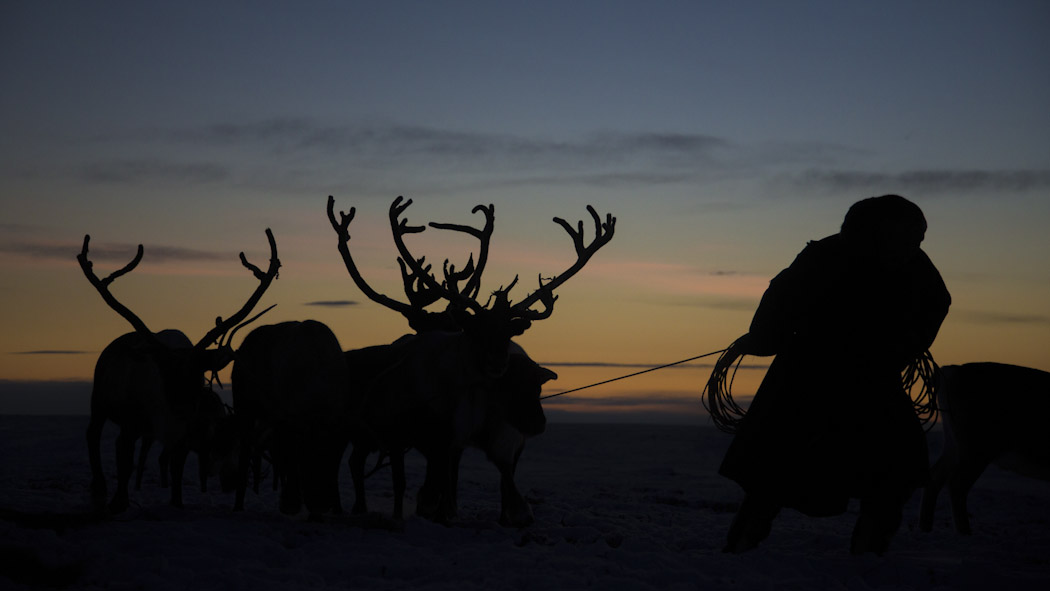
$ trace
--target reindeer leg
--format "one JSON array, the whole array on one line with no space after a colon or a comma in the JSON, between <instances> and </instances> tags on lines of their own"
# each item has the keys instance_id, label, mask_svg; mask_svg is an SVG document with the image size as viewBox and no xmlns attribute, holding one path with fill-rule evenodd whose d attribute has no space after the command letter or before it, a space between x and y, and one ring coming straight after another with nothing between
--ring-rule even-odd
<instances>
[{"instance_id":1,"label":"reindeer leg","mask_svg":"<svg viewBox=\"0 0 1050 591\"><path fill-rule=\"evenodd\" d=\"M355 500L351 510L352 514L359 515L367 512L367 502L365 494L365 465L367 460L368 452L363 445L354 445L348 462L354 486L355 494Z\"/></svg>"},{"instance_id":2,"label":"reindeer leg","mask_svg":"<svg viewBox=\"0 0 1050 591\"><path fill-rule=\"evenodd\" d=\"M289 515L294 515L300 512L302 508L301 480L298 466L289 466L288 470L282 471L281 480L281 491L279 497L279 509L282 514Z\"/></svg>"},{"instance_id":3,"label":"reindeer leg","mask_svg":"<svg viewBox=\"0 0 1050 591\"><path fill-rule=\"evenodd\" d=\"M394 450L390 455L391 466L394 496L394 518L399 520L403 519L403 504L406 487L405 466L405 452L398 450Z\"/></svg>"},{"instance_id":4,"label":"reindeer leg","mask_svg":"<svg viewBox=\"0 0 1050 591\"><path fill-rule=\"evenodd\" d=\"M449 519L455 518L458 514L458 479L459 467L463 452L463 448L456 448L451 452L449 461L447 485L445 489L445 498L448 500L444 503L445 509L445 513Z\"/></svg>"},{"instance_id":5,"label":"reindeer leg","mask_svg":"<svg viewBox=\"0 0 1050 591\"><path fill-rule=\"evenodd\" d=\"M938 495L954 467L954 458L950 458L946 452L931 467L929 480L923 490L920 509L919 524L920 530L924 532L932 531Z\"/></svg>"},{"instance_id":6,"label":"reindeer leg","mask_svg":"<svg viewBox=\"0 0 1050 591\"><path fill-rule=\"evenodd\" d=\"M116 493L110 503L109 510L114 513L120 513L127 509L129 504L128 495L128 485L132 474L134 461L134 447L139 434L122 427L116 441L118 481Z\"/></svg>"},{"instance_id":7,"label":"reindeer leg","mask_svg":"<svg viewBox=\"0 0 1050 591\"><path fill-rule=\"evenodd\" d=\"M441 521L443 517L442 510L447 492L449 473L447 450L443 453L434 453L426 454L427 460L426 477L417 497L416 514L427 519L435 521Z\"/></svg>"},{"instance_id":8,"label":"reindeer leg","mask_svg":"<svg viewBox=\"0 0 1050 591\"><path fill-rule=\"evenodd\" d=\"M104 510L107 496L107 487L102 468L100 444L105 419L93 414L90 420L86 434L92 478L90 487L91 491L92 503L96 510L100 511Z\"/></svg>"},{"instance_id":9,"label":"reindeer leg","mask_svg":"<svg viewBox=\"0 0 1050 591\"><path fill-rule=\"evenodd\" d=\"M255 494L259 494L262 475L262 457L261 453L256 453L251 455L250 464L252 474L253 486L253 490ZM276 478L274 478L274 482L276 482Z\"/></svg>"},{"instance_id":10,"label":"reindeer leg","mask_svg":"<svg viewBox=\"0 0 1050 591\"><path fill-rule=\"evenodd\" d=\"M168 459L170 465L171 485L171 505L177 507L183 507L182 490L182 482L185 462L189 451L180 445L172 450Z\"/></svg>"},{"instance_id":11,"label":"reindeer leg","mask_svg":"<svg viewBox=\"0 0 1050 591\"><path fill-rule=\"evenodd\" d=\"M160 473L160 483L162 488L168 488L170 485L169 472L170 474L170 463L171 461L169 449L163 448L158 458L158 462Z\"/></svg>"},{"instance_id":12,"label":"reindeer leg","mask_svg":"<svg viewBox=\"0 0 1050 591\"><path fill-rule=\"evenodd\" d=\"M279 470L281 482L281 491L279 497L279 511L286 515L295 515L301 511L303 504L303 488L304 482L303 473L302 450L292 437L282 437L275 438L273 454L273 463Z\"/></svg>"},{"instance_id":13,"label":"reindeer leg","mask_svg":"<svg viewBox=\"0 0 1050 591\"><path fill-rule=\"evenodd\" d=\"M252 443L251 432L242 425L239 429L241 440L241 444L237 468L237 481L233 511L244 511L244 500L247 487L248 473L250 464L255 473L255 492L258 493L258 468L256 462L259 461L254 445Z\"/></svg>"},{"instance_id":14,"label":"reindeer leg","mask_svg":"<svg viewBox=\"0 0 1050 591\"><path fill-rule=\"evenodd\" d=\"M333 459L330 464L331 466L329 474L329 485L332 497L332 512L336 515L341 515L343 511L341 500L341 495L339 487L338 476L342 458L340 453L340 456Z\"/></svg>"},{"instance_id":15,"label":"reindeer leg","mask_svg":"<svg viewBox=\"0 0 1050 591\"><path fill-rule=\"evenodd\" d=\"M201 493L207 493L207 484L208 476L211 470L211 463L207 453L197 453L198 461L198 475Z\"/></svg>"},{"instance_id":16,"label":"reindeer leg","mask_svg":"<svg viewBox=\"0 0 1050 591\"><path fill-rule=\"evenodd\" d=\"M953 518L956 530L959 534L968 535L972 533L967 506L967 497L970 490L989 463L988 459L964 457L948 480L949 496L951 502Z\"/></svg>"},{"instance_id":17,"label":"reindeer leg","mask_svg":"<svg viewBox=\"0 0 1050 591\"><path fill-rule=\"evenodd\" d=\"M149 436L144 436L141 443L135 478L135 490L140 492L141 488L143 475L148 454L153 442L153 438Z\"/></svg>"},{"instance_id":18,"label":"reindeer leg","mask_svg":"<svg viewBox=\"0 0 1050 591\"><path fill-rule=\"evenodd\" d=\"M271 479L272 477L271 491L277 492L280 488L282 481L282 476L278 464L275 460L271 462ZM261 469L261 457L260 459L260 471Z\"/></svg>"},{"instance_id":19,"label":"reindeer leg","mask_svg":"<svg viewBox=\"0 0 1050 591\"><path fill-rule=\"evenodd\" d=\"M533 523L534 517L531 508L519 492L514 479L517 464L524 447L523 444L516 452L511 462L502 462L496 463L500 473L501 507L500 524L506 527L524 527Z\"/></svg>"}]
</instances>

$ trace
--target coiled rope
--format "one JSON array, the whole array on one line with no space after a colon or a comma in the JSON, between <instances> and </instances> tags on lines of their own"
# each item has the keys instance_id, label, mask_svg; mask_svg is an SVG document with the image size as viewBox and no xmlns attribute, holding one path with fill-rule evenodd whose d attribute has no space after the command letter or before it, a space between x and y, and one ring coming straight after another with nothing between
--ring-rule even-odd
<instances>
[{"instance_id":1,"label":"coiled rope","mask_svg":"<svg viewBox=\"0 0 1050 591\"><path fill-rule=\"evenodd\" d=\"M701 400L704 407L709 413L716 427L723 432L734 434L748 411L736 403L732 395L732 387L736 373L744 356L735 359L726 354L735 347L731 345L719 358L702 393ZM936 422L938 411L936 404L936 390L938 385L939 369L930 352L926 350L908 364L902 373L902 387L912 401L913 408L925 430L929 431ZM918 385L918 393L914 392Z\"/></svg>"},{"instance_id":2,"label":"coiled rope","mask_svg":"<svg viewBox=\"0 0 1050 591\"><path fill-rule=\"evenodd\" d=\"M740 355L738 359L728 355L738 341L734 341L730 347L724 350L716 362L714 367L701 395L701 402L710 415L717 428L725 433L735 433L747 410L740 407L732 397L732 387L736 374L744 355Z\"/></svg>"},{"instance_id":3,"label":"coiled rope","mask_svg":"<svg viewBox=\"0 0 1050 591\"><path fill-rule=\"evenodd\" d=\"M908 365L902 375L904 389L908 394L912 401L914 409L927 432L936 424L939 410L936 404L936 391L939 385L939 367L927 349ZM914 390L918 383L919 391L915 395Z\"/></svg>"}]
</instances>

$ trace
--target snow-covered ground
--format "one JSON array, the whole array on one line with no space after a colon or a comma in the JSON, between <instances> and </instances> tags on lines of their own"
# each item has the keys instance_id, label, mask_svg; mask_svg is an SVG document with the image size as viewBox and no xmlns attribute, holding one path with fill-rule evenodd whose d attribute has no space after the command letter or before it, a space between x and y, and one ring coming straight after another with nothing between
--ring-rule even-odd
<instances>
[{"instance_id":1,"label":"snow-covered ground","mask_svg":"<svg viewBox=\"0 0 1050 591\"><path fill-rule=\"evenodd\" d=\"M525 449L518 475L519 487L533 505L537 523L521 530L498 527L498 474L479 452L468 452L461 469L459 521L448 527L410 515L422 476L421 458L409 455L409 515L402 524L392 521L388 470L369 479L369 504L374 513L365 518L333 517L320 524L280 515L269 482L259 496L249 494L245 513L232 513L232 495L197 490L194 458L187 467L186 507L180 510L167 506L168 491L159 488L156 462L151 460L142 491L132 491L132 509L102 522L91 518L88 509L89 470L83 434L87 417L0 416L0 588L41 585L82 589L240 589L341 588L412 589L802 589L1046 589L1050 583L1050 484L989 467L970 495L974 536L957 536L951 525L946 498L941 498L935 530L928 534L917 531L918 493L906 509L905 523L885 557L848 555L848 546L854 514L818 520L785 510L775 523L772 535L760 548L740 556L721 553L722 541L741 496L736 485L715 474L729 437L707 425L679 426L554 423ZM114 481L113 428L108 426L103 451L107 474ZM340 475L345 507L354 500L347 468ZM932 434L931 449L939 450L939 434Z\"/></svg>"}]
</instances>

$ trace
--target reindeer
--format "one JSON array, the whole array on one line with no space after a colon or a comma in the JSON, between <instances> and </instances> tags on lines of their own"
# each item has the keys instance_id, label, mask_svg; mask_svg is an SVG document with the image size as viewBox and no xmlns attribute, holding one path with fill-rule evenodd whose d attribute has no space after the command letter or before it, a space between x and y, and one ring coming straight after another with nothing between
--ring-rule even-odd
<instances>
[{"instance_id":1,"label":"reindeer","mask_svg":"<svg viewBox=\"0 0 1050 591\"><path fill-rule=\"evenodd\" d=\"M986 362L942 367L937 399L944 425L944 450L931 469L931 476L922 496L919 524L923 531L932 531L937 496L947 481L954 525L958 533L965 535L972 533L967 508L967 494L989 463L1028 476L1050 481L1050 431L1043 426L1043 419L1050 414L1050 373L1026 367ZM1021 412L1010 413L991 408L998 394Z\"/></svg>"},{"instance_id":2,"label":"reindeer","mask_svg":"<svg viewBox=\"0 0 1050 591\"><path fill-rule=\"evenodd\" d=\"M350 462L357 496L353 511L364 512L363 467L368 452L378 446L391 452L392 462L399 462L399 451L415 446L427 459L427 476L418 497L417 515L442 520L455 516L456 476L461 450L469 444L481 445L501 470L502 522L518 525L531 521L531 512L513 483L513 472L526 435L542 431L542 408L539 404L539 387L555 375L532 362L510 339L523 333L535 321L550 317L556 297L552 291L580 270L594 254L612 238L616 220L609 214L604 224L592 207L587 208L595 221L595 239L588 245L583 243L583 221L576 230L560 218L553 219L570 234L576 247L577 261L562 274L546 282L520 302L512 305L508 295L518 280L495 292L486 305L477 303L481 272L485 266L493 222L493 206L474 208L485 213L486 225L480 230L466 226L431 223L432 227L468 232L482 240L476 267L472 257L461 272L444 262L445 281L439 284L422 258L416 259L404 243L404 235L423 232L424 226L410 226L400 216L413 201L398 197L390 207L389 218L409 303L403 303L375 291L364 281L349 251L349 225L356 213L353 208L336 220L331 196L328 203L328 217L339 238L339 249L351 278L370 299L404 315L418 334L401 338L387 349L370 348L366 353L347 352L350 365L356 355L385 356L385 362L368 364L373 369L354 383L367 383L362 404L362 421L373 440L368 444L355 443ZM540 426L516 430L510 412L517 411L522 392L541 418ZM394 464L395 517L400 517L403 488L403 464ZM449 302L445 313L429 313L423 308L438 301ZM515 429L519 436L509 451L495 449L513 439ZM532 309L538 302L544 306L542 312Z\"/></svg>"},{"instance_id":3,"label":"reindeer","mask_svg":"<svg viewBox=\"0 0 1050 591\"><path fill-rule=\"evenodd\" d=\"M338 485L338 472L342 456L348 444L356 412L346 389L349 380L342 350L336 337L328 327L317 321L307 320L259 327L248 334L238 350L232 374L235 415L241 437L241 460L234 510L243 510L249 465L257 461L264 447L269 449L275 477L281 480L280 512L287 514L298 514L304 503L312 520L329 511L341 512Z\"/></svg>"},{"instance_id":4,"label":"reindeer","mask_svg":"<svg viewBox=\"0 0 1050 591\"><path fill-rule=\"evenodd\" d=\"M201 493L207 493L207 479L220 471L220 483L225 493L229 492L235 481L235 467L228 462L217 461L212 452L216 450L229 450L238 444L235 437L230 410L215 391L209 386L203 386L198 414L203 420L202 426L208 427L214 423L215 428L196 433L191 432L188 438L188 449L198 455L198 476ZM135 491L141 490L143 476L148 455L154 441L150 435L143 434L141 443L139 457L135 472ZM168 450L162 450L158 459L161 488L169 488L170 454ZM187 338L171 346L193 347Z\"/></svg>"},{"instance_id":5,"label":"reindeer","mask_svg":"<svg viewBox=\"0 0 1050 591\"><path fill-rule=\"evenodd\" d=\"M500 473L501 511L500 524L523 527L532 522L531 509L515 486L514 473L527 439L544 432L546 421L539 398L544 382L557 378L557 374L535 363L518 344L511 343L507 372L490 385L486 396L471 402L468 415L472 422L456 424L456 428L466 430L458 439L485 452ZM360 422L349 462L354 479L356 496L353 513L365 513L367 508L364 492L365 462L370 452L380 450L390 458L394 488L394 517L403 518L403 500L405 488L404 455L415 444L434 449L430 441L442 435L434 430L450 419L448 411L424 401L407 400L402 396L377 397L359 394L363 417ZM345 355L353 385L369 384L388 371L400 371L399 363L410 356L406 349L416 338L414 334L390 344L347 351ZM452 450L449 460L450 483L454 507L461 448ZM429 482L430 487L440 486Z\"/></svg>"},{"instance_id":6,"label":"reindeer","mask_svg":"<svg viewBox=\"0 0 1050 591\"><path fill-rule=\"evenodd\" d=\"M155 333L137 316L111 294L109 286L116 279L132 271L140 263L144 252L141 243L132 262L102 279L98 278L88 257L90 236L86 235L78 261L86 277L108 305L132 325L136 331L119 336L103 350L96 364L91 401L91 415L86 435L92 476L91 487L93 503L98 511L105 508L107 487L101 464L100 440L105 422L109 420L121 427L116 441L118 479L117 490L109 504L109 510L117 514L128 507L128 484L132 473L135 442L140 438L160 440L168 457L171 477L171 505L182 507L182 475L186 456L191 448L197 448L203 463L212 464L211 457L222 451L212 445L221 425L214 413L214 394L205 385L205 373L219 371L232 360L232 349L221 338L249 314L276 276L280 265L272 232L266 229L271 255L269 267L265 273L240 254L241 263L254 274L259 284L241 309L227 319L217 318L215 327L193 345L183 332L168 329ZM219 347L208 348L218 341Z\"/></svg>"},{"instance_id":7,"label":"reindeer","mask_svg":"<svg viewBox=\"0 0 1050 591\"><path fill-rule=\"evenodd\" d=\"M547 381L558 378L556 373L535 363L520 346L512 341L507 372L491 385L480 424L475 424L468 441L469 445L485 452L487 457L497 468L500 474L501 510L499 522L504 526L523 527L533 522L532 510L516 487L513 476L527 439L540 434L545 430L546 420L540 401L541 388ZM462 449L454 449L450 466L452 505L457 506L458 470Z\"/></svg>"}]
</instances>

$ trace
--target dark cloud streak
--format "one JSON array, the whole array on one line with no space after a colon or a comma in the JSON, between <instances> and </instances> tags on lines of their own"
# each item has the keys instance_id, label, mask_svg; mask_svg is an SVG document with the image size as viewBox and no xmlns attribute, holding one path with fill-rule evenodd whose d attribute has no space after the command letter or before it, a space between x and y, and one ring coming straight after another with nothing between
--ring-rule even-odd
<instances>
[{"instance_id":1,"label":"dark cloud streak","mask_svg":"<svg viewBox=\"0 0 1050 591\"><path fill-rule=\"evenodd\" d=\"M581 406L596 407L617 407L621 408L640 407L662 407L675 408L684 405L692 405L701 406L699 394L690 392L677 396L670 394L658 394L648 395L644 394L597 398L568 396L544 400L542 404L563 407Z\"/></svg>"},{"instance_id":2,"label":"dark cloud streak","mask_svg":"<svg viewBox=\"0 0 1050 591\"><path fill-rule=\"evenodd\" d=\"M542 362L538 364L547 367L611 368L636 369L650 369L662 366L663 364L624 363L606 362ZM713 367L714 363L684 363L667 367L662 369L709 369ZM742 364L738 367L743 370L766 370L769 364ZM710 359L716 359L713 354Z\"/></svg>"},{"instance_id":3,"label":"dark cloud streak","mask_svg":"<svg viewBox=\"0 0 1050 591\"><path fill-rule=\"evenodd\" d=\"M10 353L13 355L19 355L34 356L39 355L44 356L55 355L59 356L72 355L82 355L92 353L88 351L68 350L36 350L34 351L19 351Z\"/></svg>"},{"instance_id":4,"label":"dark cloud streak","mask_svg":"<svg viewBox=\"0 0 1050 591\"><path fill-rule=\"evenodd\" d=\"M0 244L0 253L17 255L38 259L68 261L73 261L83 246L82 242L72 243L7 242ZM144 260L160 263L181 261L194 262L226 260L236 256L229 253L222 253L169 246L144 245ZM90 259L95 262L112 262L125 264L133 258L138 245L113 243L97 244L93 242L90 247Z\"/></svg>"},{"instance_id":5,"label":"dark cloud streak","mask_svg":"<svg viewBox=\"0 0 1050 591\"><path fill-rule=\"evenodd\" d=\"M304 306L321 307L331 307L335 308L340 307L350 307L359 305L360 302L349 300L322 300L318 301L307 302L303 304Z\"/></svg>"},{"instance_id":6,"label":"dark cloud streak","mask_svg":"<svg viewBox=\"0 0 1050 591\"><path fill-rule=\"evenodd\" d=\"M951 311L951 317L963 321L981 324L1017 324L1040 325L1050 325L1050 316L1037 314L1012 313L989 311L965 310Z\"/></svg>"},{"instance_id":7,"label":"dark cloud streak","mask_svg":"<svg viewBox=\"0 0 1050 591\"><path fill-rule=\"evenodd\" d=\"M866 190L878 192L921 192L926 193L987 191L1016 192L1050 188L1050 170L915 170L896 173L880 173L856 171L811 170L796 177L795 183L804 187L814 187L828 190L849 192Z\"/></svg>"},{"instance_id":8,"label":"dark cloud streak","mask_svg":"<svg viewBox=\"0 0 1050 591\"><path fill-rule=\"evenodd\" d=\"M98 161L88 164L81 169L78 175L82 181L104 184L126 184L161 181L174 181L198 184L219 182L228 178L230 174L228 168L212 163L194 163L174 162L157 159L118 159Z\"/></svg>"},{"instance_id":9,"label":"dark cloud streak","mask_svg":"<svg viewBox=\"0 0 1050 591\"><path fill-rule=\"evenodd\" d=\"M605 165L640 159L672 160L686 166L710 157L717 151L730 146L723 138L700 134L652 132L603 132L572 140L531 138L508 134L450 130L420 125L392 124L348 125L323 125L306 118L276 118L248 123L224 123L186 129L148 129L121 136L108 136L96 139L110 142L141 141L216 147L240 146L269 149L277 153L293 151L321 151L327 155L350 153L354 159L372 163L419 157L438 162L473 163L482 168L498 162L512 162L517 166L565 167ZM90 172L93 179L110 181L135 177L153 172L167 173L166 167L155 161L131 161L124 163L117 162ZM174 166L173 173L194 173L204 179L217 179L225 172L217 168L194 168L186 165L186 171Z\"/></svg>"}]
</instances>

